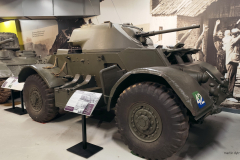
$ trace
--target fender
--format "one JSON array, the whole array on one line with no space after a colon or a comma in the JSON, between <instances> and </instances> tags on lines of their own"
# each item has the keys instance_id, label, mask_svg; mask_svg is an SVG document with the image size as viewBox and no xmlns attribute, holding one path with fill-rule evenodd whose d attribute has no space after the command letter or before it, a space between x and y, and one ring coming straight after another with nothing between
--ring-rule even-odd
<instances>
[{"instance_id":1,"label":"fender","mask_svg":"<svg viewBox=\"0 0 240 160\"><path fill-rule=\"evenodd\" d=\"M127 88L120 88L122 83L124 83L125 80L129 78L134 78L135 75L141 74L150 75L154 75L158 77L163 78L171 88L172 88L192 114L194 116L198 116L194 119L198 119L205 114L211 110L213 106L213 102L208 95L208 91L206 91L200 86L196 80L186 73L178 70L174 68L166 67L151 67L147 68L142 68L131 70L133 71L128 72L119 79L113 87L110 93L109 97L108 106L107 106L109 111L112 104L113 106L113 99L117 97L114 96L118 96L120 95L116 95L116 91L121 89L123 90ZM206 104L203 108L199 108L198 104L193 95L197 90L201 95L206 103Z\"/></svg>"},{"instance_id":2,"label":"fender","mask_svg":"<svg viewBox=\"0 0 240 160\"><path fill-rule=\"evenodd\" d=\"M52 73L59 73L61 68L55 67L52 69L45 69L42 67L54 66L51 64L36 64L34 65L30 65L23 68L22 69L19 74L18 79L19 82L25 82L28 76L32 75L33 74L37 74L41 76L44 81L45 81L49 88L53 88L59 86L60 86L66 83L62 78L55 77ZM66 74L62 73L61 73L63 77Z\"/></svg>"},{"instance_id":3,"label":"fender","mask_svg":"<svg viewBox=\"0 0 240 160\"><path fill-rule=\"evenodd\" d=\"M0 78L7 78L13 76L13 74L11 70L7 67L7 65L1 62L0 63Z\"/></svg>"}]
</instances>

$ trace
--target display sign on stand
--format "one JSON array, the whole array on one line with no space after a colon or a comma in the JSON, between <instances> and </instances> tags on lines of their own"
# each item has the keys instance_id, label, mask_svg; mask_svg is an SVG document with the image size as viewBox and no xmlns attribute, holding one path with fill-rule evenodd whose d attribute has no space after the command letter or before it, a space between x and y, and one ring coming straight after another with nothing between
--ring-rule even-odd
<instances>
[{"instance_id":1,"label":"display sign on stand","mask_svg":"<svg viewBox=\"0 0 240 160\"><path fill-rule=\"evenodd\" d=\"M90 143L87 143L86 122L86 116L91 116L92 113L96 106L102 95L102 93L99 93L91 92L76 90L69 100L65 108L63 109L66 111L77 113L82 115L82 137L83 141L72 147L68 149L67 150L82 157L87 158L91 157L93 155L103 149L103 148Z\"/></svg>"},{"instance_id":2,"label":"display sign on stand","mask_svg":"<svg viewBox=\"0 0 240 160\"><path fill-rule=\"evenodd\" d=\"M18 77L10 77L2 84L1 88L3 88L10 89L11 91L12 107L13 108L4 109L7 111L20 115L27 114L27 112L24 108L23 96L23 92L22 92L24 85L24 83L19 83L18 81ZM14 90L20 92L21 104L21 108L15 107L14 94Z\"/></svg>"}]
</instances>

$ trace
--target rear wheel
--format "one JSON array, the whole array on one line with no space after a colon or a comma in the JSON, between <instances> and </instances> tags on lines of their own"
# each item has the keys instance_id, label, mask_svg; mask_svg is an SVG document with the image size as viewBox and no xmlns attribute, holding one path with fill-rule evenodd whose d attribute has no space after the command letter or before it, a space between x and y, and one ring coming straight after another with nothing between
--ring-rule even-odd
<instances>
[{"instance_id":1,"label":"rear wheel","mask_svg":"<svg viewBox=\"0 0 240 160\"><path fill-rule=\"evenodd\" d=\"M139 83L132 86L123 91L119 98L117 102L116 109L116 119L118 126L119 131L124 141L134 153L140 156L149 159L163 159L167 158L171 156L179 150L184 144L188 136L189 128L188 120L188 116L186 116L185 112L180 100L178 98L172 91L164 86L154 83L146 82L148 83Z\"/></svg>"},{"instance_id":2,"label":"rear wheel","mask_svg":"<svg viewBox=\"0 0 240 160\"><path fill-rule=\"evenodd\" d=\"M6 80L0 80L0 104L7 102L7 101L9 98L11 94L11 90L3 88L1 88L1 87L5 81Z\"/></svg>"},{"instance_id":3,"label":"rear wheel","mask_svg":"<svg viewBox=\"0 0 240 160\"><path fill-rule=\"evenodd\" d=\"M32 119L38 122L47 122L55 118L58 113L58 109L55 105L54 98L54 90L48 87L46 83L44 81L39 75L35 74L30 76L26 79L26 81L24 87L23 93L26 109Z\"/></svg>"}]
</instances>

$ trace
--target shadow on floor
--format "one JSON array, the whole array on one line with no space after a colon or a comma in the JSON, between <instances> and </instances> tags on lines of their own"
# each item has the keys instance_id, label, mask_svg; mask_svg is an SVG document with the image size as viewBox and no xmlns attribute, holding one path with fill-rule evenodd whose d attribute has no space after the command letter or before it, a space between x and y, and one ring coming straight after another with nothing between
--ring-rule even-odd
<instances>
[{"instance_id":1,"label":"shadow on floor","mask_svg":"<svg viewBox=\"0 0 240 160\"><path fill-rule=\"evenodd\" d=\"M100 110L98 111L94 111L91 117L88 117L88 119L91 118L89 119L94 119L99 121L98 124L101 124L103 122L107 122L109 123L113 121L115 116L114 111L111 111L109 112L105 110ZM60 122L72 119L78 117L79 117L80 121L81 119L81 115L75 113L71 113L67 112L64 114L60 114L55 117L51 122L51 123Z\"/></svg>"},{"instance_id":2,"label":"shadow on floor","mask_svg":"<svg viewBox=\"0 0 240 160\"><path fill-rule=\"evenodd\" d=\"M87 141L91 143L95 143L96 142L92 140L100 134L101 135L102 135L101 139L105 139L108 141L104 141L99 144L97 145L102 145L101 143L107 143L110 138L111 140L112 134L112 132L116 131L116 127L114 119L111 123L102 121L104 120L94 119L97 117L91 118L93 117L87 117L86 121L87 129ZM59 139L63 140L70 141L75 137L79 137L79 141L81 141L82 133L82 119L81 115L73 113L69 113L65 115L54 120L54 122L52 121L53 123L62 121L71 120L65 123L68 127L65 132L60 135ZM61 123L61 127L63 124L64 123Z\"/></svg>"},{"instance_id":3,"label":"shadow on floor","mask_svg":"<svg viewBox=\"0 0 240 160\"><path fill-rule=\"evenodd\" d=\"M166 160L172 160L197 159L201 159L201 154L204 154L204 151L213 150L215 149L213 148L223 148L222 144L218 142L221 140L221 134L224 134L226 131L227 125L231 119L224 117L211 117L210 119L206 119L203 124L195 125L194 126L190 128L188 138L184 146L175 154L171 157ZM115 142L119 145L123 145L123 141L121 141L121 135L117 132L113 134L113 138Z\"/></svg>"},{"instance_id":4,"label":"shadow on floor","mask_svg":"<svg viewBox=\"0 0 240 160\"><path fill-rule=\"evenodd\" d=\"M9 103L5 103L0 106L7 107L12 107L12 103L10 101ZM15 101L15 106L21 104L21 102Z\"/></svg>"},{"instance_id":5,"label":"shadow on floor","mask_svg":"<svg viewBox=\"0 0 240 160\"><path fill-rule=\"evenodd\" d=\"M194 125L194 126L190 128L188 138L183 148L174 155L171 157L167 159L170 160L182 160L188 158L193 159L197 159L195 158L201 159L199 155L204 153L204 151L210 150L214 150L214 148L222 148L225 146L222 146L220 142L219 144L220 138L219 138L225 131L226 126L227 128L227 124L230 120L229 118L223 117L214 119L214 117L211 117L211 119L206 119L203 124L199 125Z\"/></svg>"},{"instance_id":6,"label":"shadow on floor","mask_svg":"<svg viewBox=\"0 0 240 160\"><path fill-rule=\"evenodd\" d=\"M74 113L64 113L66 114L61 114L57 115L54 119L50 121L50 123L54 123L61 122L76 118L77 117L79 117L81 120L81 115Z\"/></svg>"},{"instance_id":7,"label":"shadow on floor","mask_svg":"<svg viewBox=\"0 0 240 160\"><path fill-rule=\"evenodd\" d=\"M109 112L105 110L97 110L95 111L94 111L91 117L91 118L96 119L103 122L109 122L109 123L113 121L115 117L115 114L113 110L109 111Z\"/></svg>"},{"instance_id":8,"label":"shadow on floor","mask_svg":"<svg viewBox=\"0 0 240 160\"><path fill-rule=\"evenodd\" d=\"M91 117L89 117L86 119L86 123L88 127L95 127L99 129L106 130L111 130L111 129L116 127L115 121L110 122L112 123L105 122L101 120L96 119ZM80 120L76 123L82 123L82 120Z\"/></svg>"}]
</instances>

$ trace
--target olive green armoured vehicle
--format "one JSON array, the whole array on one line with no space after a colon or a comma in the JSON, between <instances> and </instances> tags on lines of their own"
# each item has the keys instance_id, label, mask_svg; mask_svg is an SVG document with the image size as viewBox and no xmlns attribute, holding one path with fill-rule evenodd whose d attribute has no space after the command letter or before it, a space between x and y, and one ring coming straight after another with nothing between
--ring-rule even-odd
<instances>
[{"instance_id":1,"label":"olive green armoured vehicle","mask_svg":"<svg viewBox=\"0 0 240 160\"><path fill-rule=\"evenodd\" d=\"M198 49L184 48L184 44L179 43L172 47L164 48L161 46L154 47L153 43L149 36L159 34L201 27L195 26L159 31L145 32L141 29L130 24L116 24L109 22L98 25L86 25L73 31L72 35L69 41L70 45L74 47L82 47L82 53L68 54L68 50L58 50L57 54L50 57L46 63L27 66L22 69L19 75L19 82L26 82L23 91L26 108L29 114L35 121L42 122L51 121L57 114L59 109L63 109L71 96L77 90L82 90L102 93L106 111L115 110L117 126L124 142L128 145L130 149L138 155L150 159L164 159L171 156L183 146L188 136L189 128L189 123L201 123L207 116L221 112L219 105L228 95L228 82L215 67L207 63L198 61L193 63L191 55L197 53ZM103 104L96 107L104 106Z\"/></svg>"},{"instance_id":2,"label":"olive green armoured vehicle","mask_svg":"<svg viewBox=\"0 0 240 160\"><path fill-rule=\"evenodd\" d=\"M2 85L8 77L15 76L17 77L22 67L26 65L34 64L37 62L37 58L35 52L33 51L20 51L20 48L18 39L15 33L0 33L0 87L2 86ZM1 88L0 89L0 103L3 103L7 101L11 93L10 90Z\"/></svg>"}]
</instances>

